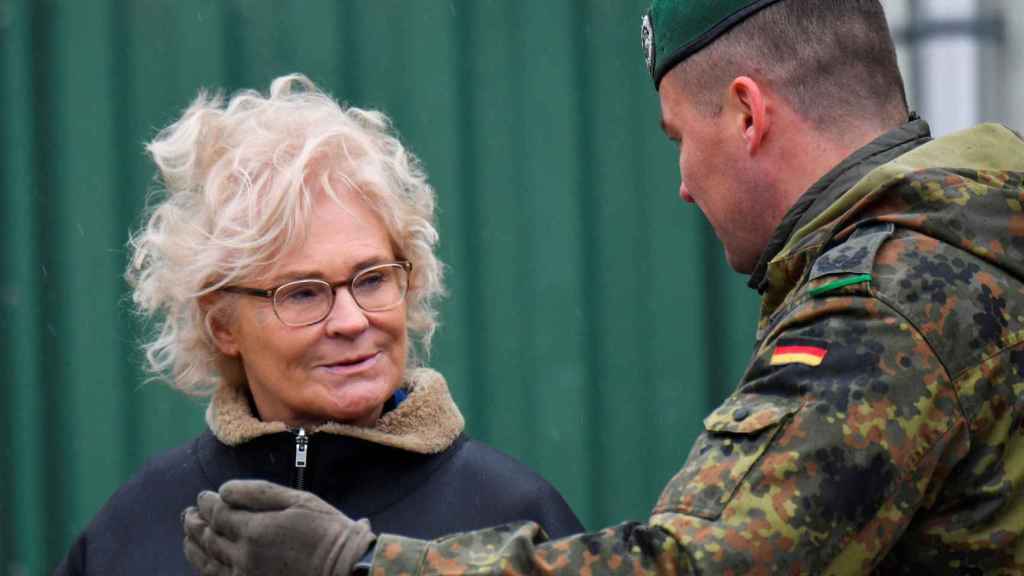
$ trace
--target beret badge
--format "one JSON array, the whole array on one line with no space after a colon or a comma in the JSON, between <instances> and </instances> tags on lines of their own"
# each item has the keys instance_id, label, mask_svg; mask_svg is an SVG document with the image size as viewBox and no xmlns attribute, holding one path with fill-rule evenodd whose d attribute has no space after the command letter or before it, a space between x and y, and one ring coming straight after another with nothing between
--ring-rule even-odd
<instances>
[{"instance_id":1,"label":"beret badge","mask_svg":"<svg viewBox=\"0 0 1024 576\"><path fill-rule=\"evenodd\" d=\"M706 47L734 27L758 12L781 0L650 0L650 6L642 18L641 37L646 66L657 89L664 76L678 64Z\"/></svg>"},{"instance_id":2,"label":"beret badge","mask_svg":"<svg viewBox=\"0 0 1024 576\"><path fill-rule=\"evenodd\" d=\"M641 43L644 54L647 70L653 77L654 73L655 56L654 37L654 32L650 12L643 14L641 26Z\"/></svg>"}]
</instances>

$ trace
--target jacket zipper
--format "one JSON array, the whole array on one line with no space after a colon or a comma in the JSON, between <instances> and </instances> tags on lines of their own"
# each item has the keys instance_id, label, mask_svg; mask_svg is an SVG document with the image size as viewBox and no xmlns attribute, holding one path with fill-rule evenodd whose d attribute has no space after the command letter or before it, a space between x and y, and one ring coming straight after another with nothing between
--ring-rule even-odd
<instances>
[{"instance_id":1,"label":"jacket zipper","mask_svg":"<svg viewBox=\"0 0 1024 576\"><path fill-rule=\"evenodd\" d=\"M296 437L295 465L296 471L296 476L295 487L300 490L304 490L305 482L304 476L307 463L308 451L307 453L309 439L305 432L304 428L299 428Z\"/></svg>"}]
</instances>

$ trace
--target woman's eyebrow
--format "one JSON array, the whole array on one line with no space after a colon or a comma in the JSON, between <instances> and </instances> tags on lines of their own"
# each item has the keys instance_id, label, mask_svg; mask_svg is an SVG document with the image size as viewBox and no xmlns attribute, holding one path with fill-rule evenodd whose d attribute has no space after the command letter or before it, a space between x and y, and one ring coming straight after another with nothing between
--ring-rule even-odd
<instances>
[{"instance_id":1,"label":"woman's eyebrow","mask_svg":"<svg viewBox=\"0 0 1024 576\"><path fill-rule=\"evenodd\" d=\"M298 280L309 279L323 279L324 275L320 271L311 269L309 270L297 270L285 272L272 277L270 283L275 286Z\"/></svg>"},{"instance_id":2,"label":"woman's eyebrow","mask_svg":"<svg viewBox=\"0 0 1024 576\"><path fill-rule=\"evenodd\" d=\"M319 269L298 269L283 272L272 277L269 283L273 286L277 286L294 281L306 279L313 279L328 280L327 276ZM358 261L352 266L347 277L350 277L361 270L380 264L393 261L395 259L381 255L364 258Z\"/></svg>"}]
</instances>

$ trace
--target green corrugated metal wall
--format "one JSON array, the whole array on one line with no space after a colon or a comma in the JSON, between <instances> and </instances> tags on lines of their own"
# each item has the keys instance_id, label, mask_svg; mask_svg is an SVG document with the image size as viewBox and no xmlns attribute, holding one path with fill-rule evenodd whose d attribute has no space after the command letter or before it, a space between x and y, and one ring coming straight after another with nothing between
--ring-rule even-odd
<instances>
[{"instance_id":1,"label":"green corrugated metal wall","mask_svg":"<svg viewBox=\"0 0 1024 576\"><path fill-rule=\"evenodd\" d=\"M423 160L439 195L443 258L449 265L450 290L432 363L448 377L472 434L520 458L555 483L589 528L646 515L662 486L681 464L707 410L738 379L752 341L756 297L726 268L717 242L697 210L678 201L675 150L659 132L657 100L640 60L638 25L644 0L317 1L193 0L0 0L0 171L2 240L0 254L3 353L0 569L6 574L49 572L104 500L149 456L201 431L203 402L184 398L158 383L147 383L139 365L138 340L145 329L130 312L122 276L128 231L136 225L154 172L140 145L175 117L201 87L266 89L272 77L295 70L306 73L341 100L391 113L404 139Z\"/></svg>"}]
</instances>

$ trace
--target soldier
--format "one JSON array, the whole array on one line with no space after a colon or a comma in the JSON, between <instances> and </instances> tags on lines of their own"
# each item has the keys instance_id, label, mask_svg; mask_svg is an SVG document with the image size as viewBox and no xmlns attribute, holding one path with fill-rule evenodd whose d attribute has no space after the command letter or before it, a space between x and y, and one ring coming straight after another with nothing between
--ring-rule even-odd
<instances>
[{"instance_id":1,"label":"soldier","mask_svg":"<svg viewBox=\"0 0 1024 576\"><path fill-rule=\"evenodd\" d=\"M511 525L426 542L382 533L373 540L368 528L306 494L261 483L230 482L217 493L203 493L185 516L186 550L203 574L249 573L348 574L360 558L375 574L592 573L810 574L923 573L1020 574L1024 569L1024 207L1024 142L1006 127L983 125L933 140L926 122L909 113L882 7L878 0L656 0L643 20L642 37L648 67L659 93L664 131L679 144L680 197L699 206L722 241L728 261L764 295L754 358L735 392L704 420L705 428L680 471L667 485L646 524L630 523L550 542L534 523Z\"/></svg>"}]
</instances>

